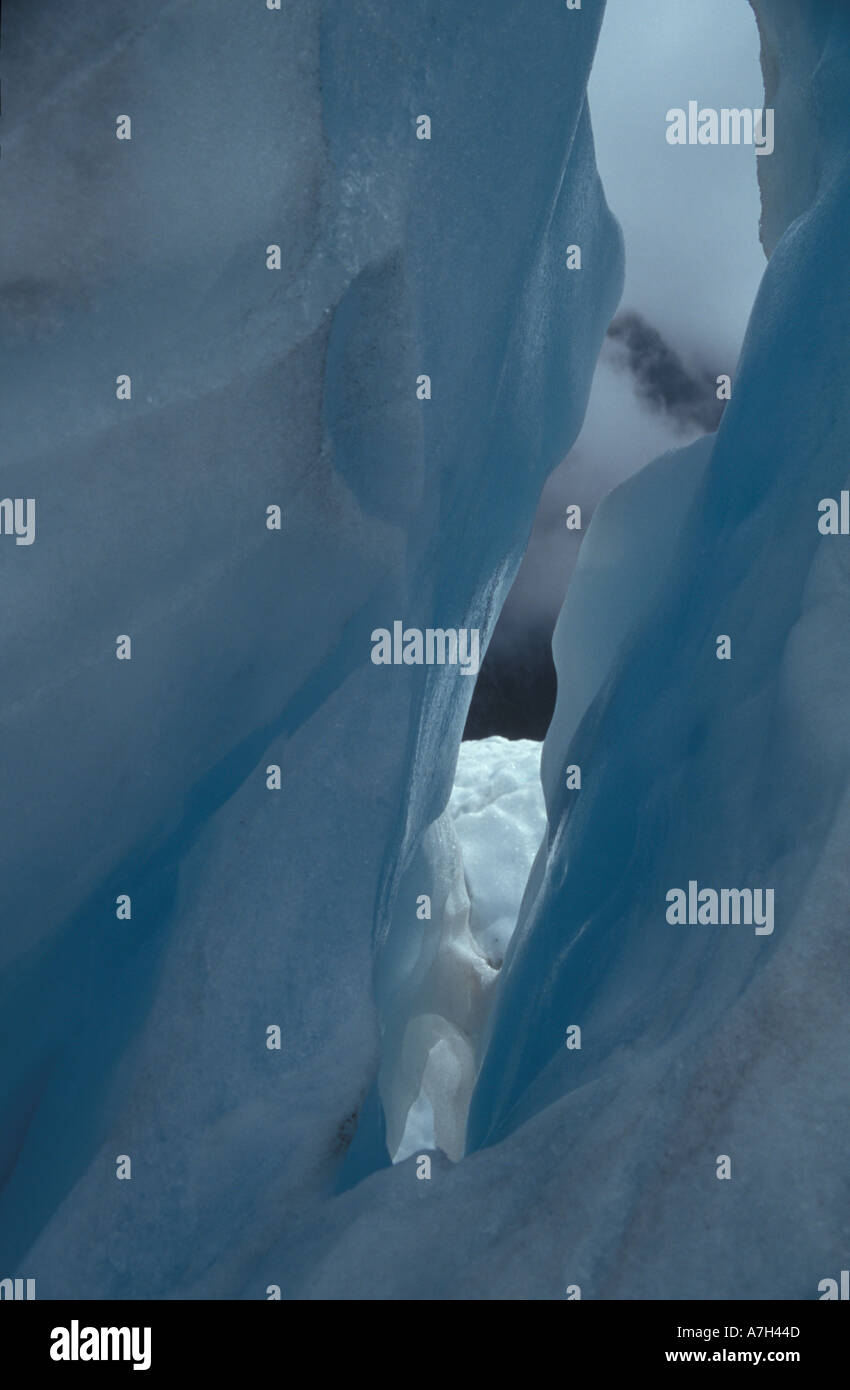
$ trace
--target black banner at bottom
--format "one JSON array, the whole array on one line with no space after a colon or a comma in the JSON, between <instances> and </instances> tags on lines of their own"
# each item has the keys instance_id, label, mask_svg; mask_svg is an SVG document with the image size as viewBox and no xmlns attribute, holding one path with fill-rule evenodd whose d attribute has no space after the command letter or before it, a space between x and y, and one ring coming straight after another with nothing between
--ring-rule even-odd
<instances>
[{"instance_id":1,"label":"black banner at bottom","mask_svg":"<svg viewBox=\"0 0 850 1390\"><path fill-rule=\"evenodd\" d=\"M331 1353L350 1374L356 1367L362 1333L350 1320L365 1316L349 1303L269 1302L1 1302L0 1333L4 1370L15 1364L26 1374L62 1377L144 1372L148 1379L187 1372L195 1380L286 1366L298 1349L327 1373ZM848 1328L845 1305L823 1302L693 1303L567 1301L555 1310L550 1303L526 1311L522 1321L523 1334L538 1320L541 1340L554 1335L574 1368L653 1373L664 1367L712 1366L792 1367L810 1377L824 1370L841 1371ZM503 1320L481 1340L482 1328L469 1320L468 1303L462 1303L464 1325L452 1328L451 1304L441 1304L439 1334L475 1339L468 1354L501 1356L509 1345L523 1357L539 1350L534 1342L513 1340L519 1330ZM397 1303L392 1306L393 1342L404 1339L407 1321L413 1349L422 1358L423 1318L429 1318L427 1304L415 1303L405 1312ZM445 1364L440 1352L430 1378Z\"/></svg>"}]
</instances>

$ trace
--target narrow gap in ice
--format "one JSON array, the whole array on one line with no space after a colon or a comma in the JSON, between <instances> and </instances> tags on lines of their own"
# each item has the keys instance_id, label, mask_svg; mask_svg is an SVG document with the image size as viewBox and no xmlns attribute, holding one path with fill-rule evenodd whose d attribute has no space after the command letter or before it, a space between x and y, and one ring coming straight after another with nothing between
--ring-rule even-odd
<instances>
[{"instance_id":1,"label":"narrow gap in ice","mask_svg":"<svg viewBox=\"0 0 850 1390\"><path fill-rule=\"evenodd\" d=\"M480 1043L496 984L516 921L525 885L546 824L540 769L541 743L493 737L461 744L454 787L447 809L431 831L434 844L428 859L435 882L446 874L446 895L434 904L434 919L427 924L437 938L428 965L419 977L400 1038L399 1060L382 1086L392 1160L396 1163L423 1149L440 1148L454 1161L463 1155L467 1111L480 1060Z\"/></svg>"},{"instance_id":2,"label":"narrow gap in ice","mask_svg":"<svg viewBox=\"0 0 850 1390\"><path fill-rule=\"evenodd\" d=\"M412 949L421 953L389 1015L380 1083L390 1153L396 1163L419 1149L440 1148L454 1161L464 1154L467 1110L478 1073L499 976L526 890L532 898L545 859L531 871L546 828L544 794L540 782L541 743L492 737L462 743L454 786L447 810L426 834L424 852L410 881L413 895L430 881L433 915ZM630 253L622 307L655 328L692 381L702 381L714 408L715 369L733 371L764 260L757 234L759 202L752 149L703 150L701 164L682 165L666 142L663 119L656 121L653 83L622 81L622 53L640 45L642 25L627 0L611 0L590 80L597 160L611 209L621 218ZM675 535L714 440L708 420L646 405L640 394L640 374L627 373L609 349L597 363L585 424L573 450L551 477L549 511L541 507L549 533L553 531L553 501L581 501L586 526L598 503L607 497L606 523L579 570L575 604L564 603L557 629L571 659L559 672L558 701L542 760L546 795L553 804L558 799L569 741L636 621L636 612L648 610L659 576L641 549L643 499L651 491L655 512ZM750 37L750 47L731 54L712 86L717 102L735 104L745 90L755 107L764 103L755 23L729 0L702 3L683 14L677 0L662 0L663 23L675 40L682 89L698 91L706 63L693 38L695 25L713 25L718 7L738 38ZM546 576L539 551L531 559L534 595L520 598L505 661L510 678L526 652L524 629L539 623L542 585L570 586L580 546L562 529L563 554L549 553ZM658 205L668 207L680 237L696 246L674 260L658 261ZM718 223L711 210L725 197L723 236L709 252L696 232ZM640 191L649 179L666 197L648 209ZM665 59L648 52L645 59L662 70ZM641 473L637 494L625 480ZM646 144L646 132L655 129L658 140ZM498 705L499 690L487 694Z\"/></svg>"}]
</instances>

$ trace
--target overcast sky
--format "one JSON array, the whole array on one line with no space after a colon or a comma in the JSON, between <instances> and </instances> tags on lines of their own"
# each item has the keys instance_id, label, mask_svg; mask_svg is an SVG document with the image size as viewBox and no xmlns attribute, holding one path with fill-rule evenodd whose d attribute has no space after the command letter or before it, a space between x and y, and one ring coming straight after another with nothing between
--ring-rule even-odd
<instances>
[{"instance_id":1,"label":"overcast sky","mask_svg":"<svg viewBox=\"0 0 850 1390\"><path fill-rule=\"evenodd\" d=\"M522 675L510 698L526 702L522 684L535 676L577 555L578 539L563 526L566 504L580 502L586 523L596 504L615 484L658 455L706 432L705 413L714 400L714 380L721 371L732 374L765 262L757 234L760 210L755 152L751 146L670 146L666 139L666 110L696 101L708 107L762 107L763 95L756 22L747 0L608 0L589 91L598 165L610 207L621 223L625 239L626 281L618 316L620 337L606 342L595 378L584 429L571 454L550 479L543 495L528 553L491 644L490 698L495 660ZM481 726L472 731L477 738L495 730ZM526 736L540 736L539 720Z\"/></svg>"},{"instance_id":2,"label":"overcast sky","mask_svg":"<svg viewBox=\"0 0 850 1390\"><path fill-rule=\"evenodd\" d=\"M623 305L639 309L677 346L701 345L720 354L736 355L765 262L758 238L759 201L754 150L745 146L669 146L666 141L666 110L686 106L693 99L708 107L762 107L763 94L756 23L747 0L608 0L589 90L598 165L610 206L623 226L626 248L626 282Z\"/></svg>"}]
</instances>

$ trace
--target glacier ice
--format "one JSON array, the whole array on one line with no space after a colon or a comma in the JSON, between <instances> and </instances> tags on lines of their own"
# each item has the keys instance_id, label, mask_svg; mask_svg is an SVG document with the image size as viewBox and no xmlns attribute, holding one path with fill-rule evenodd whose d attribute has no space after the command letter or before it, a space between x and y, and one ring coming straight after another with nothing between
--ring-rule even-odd
<instances>
[{"instance_id":1,"label":"glacier ice","mask_svg":"<svg viewBox=\"0 0 850 1390\"><path fill-rule=\"evenodd\" d=\"M4 490L37 500L36 544L4 550L2 849L0 1268L36 1276L39 1297L260 1297L259 1256L279 1240L288 1251L273 1282L292 1290L300 1251L327 1222L334 1186L389 1160L376 1093L385 982L399 966L416 901L401 897L426 829L446 807L472 683L450 669L372 666L369 633L400 618L416 627L478 627L485 642L522 555L542 482L577 437L598 349L620 292L623 247L597 177L585 93L602 8L440 0L307 0L278 12L213 0L199 8L155 0L69 0L58 23L48 7L4 5L3 244L0 291L11 327L0 348ZM589 252L581 275L564 270L564 248L578 242ZM116 1181L117 1155L132 1157L132 1182ZM432 141L415 139L420 112L432 115ZM118 115L132 116L132 141L115 140ZM132 661L116 661L116 638L132 637ZM116 399L117 375L132 377L132 400ZM267 507L282 507L282 531L266 528ZM415 397L420 373L434 383L430 402ZM270 1025L282 1028L280 1053L264 1046ZM131 898L132 920L116 920L117 898ZM267 269L268 247L278 245L282 269Z\"/></svg>"},{"instance_id":2,"label":"glacier ice","mask_svg":"<svg viewBox=\"0 0 850 1390\"><path fill-rule=\"evenodd\" d=\"M498 989L463 1162L450 1168L435 1162L433 1181L418 1192L410 1163L371 1177L341 1200L331 1254L315 1245L301 1267L307 1297L344 1296L360 1261L370 1266L368 1297L559 1298L576 1282L585 1298L814 1299L822 1276L846 1265L848 1196L844 1144L848 1084L846 939L848 799L846 614L849 570L840 539L818 536L818 502L846 487L850 400L844 368L850 289L836 252L848 220L850 18L841 6L765 2L759 5L767 83L777 107L777 162L762 179L764 241L771 254L720 433L650 466L610 498L594 519L558 629L559 705L542 756L549 820ZM691 876L703 882L769 884L777 893L775 935L667 926L664 891ZM561 774L567 761L583 765L581 796L568 793ZM717 634L732 633L733 662L715 660ZM582 1051L564 1048L565 1028L582 1025ZM732 1156L732 1182L716 1181L721 1154ZM808 120L797 126L792 108L805 98Z\"/></svg>"},{"instance_id":3,"label":"glacier ice","mask_svg":"<svg viewBox=\"0 0 850 1390\"><path fill-rule=\"evenodd\" d=\"M470 1113L470 1145L492 1144L557 1103L572 1120L574 1163L599 1168L580 1188L584 1210L597 1210L599 1242L612 1241L608 1257L582 1253L568 1218L560 1234L595 1297L815 1297L820 1273L845 1259L846 1177L836 1106L850 1079L837 1021L844 1011L847 807L846 663L837 617L846 599L846 562L817 529L817 501L846 485L850 395L840 363L850 315L850 288L834 256L850 212L848 180L850 17L841 7L794 8L795 24L806 27L820 180L807 206L783 194L803 156L784 117L782 79L776 85L777 117L787 141L762 189L768 229L792 219L775 247L753 312L732 399L707 460L692 448L694 499L682 527L658 535L657 464L627 484L632 526L663 559L664 574L651 607L639 596L627 639L609 633L597 661L598 695L561 701L542 759L549 800L548 855L526 900L494 1013L491 1038ZM664 917L665 890L687 880L774 886L777 905L776 935L756 940L749 931L669 930ZM558 670L574 669L584 649L572 644L591 620L581 597L594 601L603 581L591 574L586 593L569 596L559 628ZM631 1127L618 1155L598 1167L605 1109ZM611 498L588 537L600 553L616 543L617 499ZM580 801L557 781L567 751L585 772ZM725 1191L713 1175L717 1154L734 1154L735 1180ZM781 5L764 4L763 27L791 38ZM563 1046L564 1026L582 1023L583 1051L570 1054ZM734 660L715 660L716 635L732 634ZM653 586L659 566L651 557L645 571Z\"/></svg>"},{"instance_id":4,"label":"glacier ice","mask_svg":"<svg viewBox=\"0 0 850 1390\"><path fill-rule=\"evenodd\" d=\"M4 13L4 253L0 289L15 329L2 346L4 490L38 499L37 543L0 551L4 582L4 798L0 1265L36 1277L40 1297L262 1298L272 1282L289 1298L560 1298L577 1282L586 1298L813 1298L819 1278L846 1263L848 771L846 619L850 574L841 541L817 533L817 502L847 485L850 403L845 366L850 287L839 256L850 214L850 17L842 3L756 0L778 147L761 176L767 269L719 435L652 464L598 510L557 633L560 699L541 765L549 819L499 977L486 999L473 971L448 971L409 1052L388 1134L377 1085L448 931L474 928L476 837L469 835L470 896L447 807L471 684L445 669L372 667L368 634L393 622L490 629L523 548L542 481L577 436L595 358L622 281L621 243L597 179L584 93L602 8L508 4L311 0L278 15L211 0L203 13L164 1L78 0L63 7L61 63L38 8ZM462 1162L433 1151L431 1181L417 1182L414 1156L391 1166L386 1144L427 1142L441 1119L421 1087L423 1058L460 1095L477 1065L440 1026L466 1011L485 1031ZM664 891L689 879L775 887L775 935L668 927ZM421 952L415 902L432 884L438 926ZM477 921L477 945L507 938L495 898ZM568 241L588 249L580 277L562 268ZM114 143L115 115L133 109L134 142ZM115 636L133 634L133 662L115 663ZM415 142L419 110L434 115L433 142ZM115 403L113 381L133 374L133 403ZM266 506L284 506L283 533L264 529ZM716 634L732 634L734 660L715 661ZM578 797L561 778L567 761L583 767ZM133 1182L115 1181L116 1154L132 1156ZM732 1155L733 1182L716 1182L716 1155ZM423 370L435 385L426 407L412 389ZM116 895L131 895L132 923L115 920ZM267 244L284 248L282 271L265 270ZM265 1048L267 1025L282 1027L282 1051ZM563 1047L569 1025L582 1026L581 1051ZM266 768L281 766L282 791L267 791Z\"/></svg>"},{"instance_id":5,"label":"glacier ice","mask_svg":"<svg viewBox=\"0 0 850 1390\"><path fill-rule=\"evenodd\" d=\"M491 968L500 970L516 922L517 912L531 863L545 826L540 774L541 745L529 740L509 740L497 736L461 744L451 797L448 807L460 845L466 886L470 899L470 932Z\"/></svg>"},{"instance_id":6,"label":"glacier ice","mask_svg":"<svg viewBox=\"0 0 850 1390\"><path fill-rule=\"evenodd\" d=\"M515 923L529 871L546 823L540 775L540 743L496 737L461 743L453 789L447 808L423 838L418 885L429 897L430 917L416 915L420 941L403 974L396 972L387 991L379 1087L387 1124L387 1144L395 1162L421 1149L439 1147L453 1160L463 1156L468 1105L480 1059L480 1046L493 991ZM414 937L407 922L404 934L409 943Z\"/></svg>"}]
</instances>

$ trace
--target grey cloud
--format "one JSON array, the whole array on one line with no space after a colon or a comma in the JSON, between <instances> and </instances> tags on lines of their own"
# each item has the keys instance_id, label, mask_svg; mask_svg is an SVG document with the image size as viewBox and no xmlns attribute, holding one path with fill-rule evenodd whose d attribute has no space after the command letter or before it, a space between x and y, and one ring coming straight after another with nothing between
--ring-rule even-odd
<instances>
[{"instance_id":1,"label":"grey cloud","mask_svg":"<svg viewBox=\"0 0 850 1390\"><path fill-rule=\"evenodd\" d=\"M631 374L637 394L652 408L669 416L676 425L684 430L696 427L705 432L716 431L725 405L716 396L718 371L706 369L689 370L677 353L656 329L640 313L629 311L616 316L609 329L608 340L611 361Z\"/></svg>"}]
</instances>

